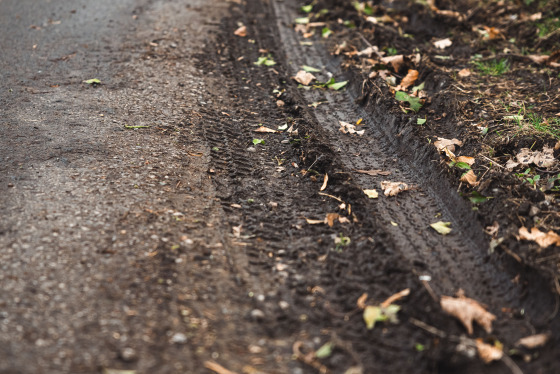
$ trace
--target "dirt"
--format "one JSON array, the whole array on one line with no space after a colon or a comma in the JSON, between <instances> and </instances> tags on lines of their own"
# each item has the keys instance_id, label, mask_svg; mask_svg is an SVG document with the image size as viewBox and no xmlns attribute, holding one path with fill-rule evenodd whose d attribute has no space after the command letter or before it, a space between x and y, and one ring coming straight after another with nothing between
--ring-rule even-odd
<instances>
[{"instance_id":1,"label":"dirt","mask_svg":"<svg viewBox=\"0 0 560 374\"><path fill-rule=\"evenodd\" d=\"M41 10L52 15L42 23L28 7L4 0L1 13L22 20L3 43L7 52L0 61L4 81L0 141L1 222L0 373L102 373L114 368L142 373L315 373L366 373L382 371L400 373L551 373L559 371L558 246L545 249L516 237L520 226L556 229L557 219L554 181L534 186L522 180L539 172L536 168L522 178L502 166L523 147L555 146L554 132L520 131L502 118L509 112L497 102L506 100L512 114L532 99L539 117L553 120L558 101L558 68L535 64L521 52L522 47L537 55L558 48L554 36L543 35L536 46L526 40L538 31L534 22L509 21L510 14L533 14L540 9L515 3L477 8L466 2L438 3L438 7L469 15L467 19L437 15L423 5L398 2L374 8L374 16L390 15L395 21L373 27L348 1L315 2L313 10L330 9L315 19L334 31L327 39L318 32L306 39L294 27L294 18L305 16L298 1L203 2L155 1L69 5L55 1ZM426 98L418 114L395 100L393 90L380 77L368 77L373 67L348 51L365 49L369 45L424 57L390 73L400 81L410 68L418 69ZM471 336L458 320L442 311L439 299L460 292L496 315L491 333L476 324ZM432 146L437 137L462 139L456 155L476 157L472 167L481 182L475 190L490 199L474 205L468 198L476 188L459 181L462 173ZM477 53L486 58L505 47L511 48L512 71L491 79L476 72L469 61ZM398 322L380 321L370 330L363 321L364 305L374 306L406 288L410 294L398 300ZM349 81L344 89L302 88L292 79L304 64L320 69L318 81ZM474 348L476 338L503 349L504 359L484 364ZM515 346L520 337L549 332L551 338L544 346L531 350ZM384 196L379 183L387 180L405 183L412 188L393 197ZM498 26L506 39L486 41L471 26ZM451 222L452 233L442 236L429 226L436 221ZM453 35L451 48L440 52L429 42ZM356 124L363 135L341 133L340 121ZM267 55L276 64L262 67L254 63ZM367 198L363 189L378 189L378 199ZM457 71L468 66L474 73L458 79ZM357 27L347 29L337 19L352 20ZM385 175L365 175L357 170L381 170ZM327 343L333 350L325 354L313 354ZM84 79L100 78L102 85L87 85ZM247 27L245 37L233 34L243 24ZM332 54L345 41L347 45L340 55ZM485 233L496 221L498 233ZM258 132L261 125L276 132ZM322 222L329 213L334 222Z\"/></svg>"}]
</instances>

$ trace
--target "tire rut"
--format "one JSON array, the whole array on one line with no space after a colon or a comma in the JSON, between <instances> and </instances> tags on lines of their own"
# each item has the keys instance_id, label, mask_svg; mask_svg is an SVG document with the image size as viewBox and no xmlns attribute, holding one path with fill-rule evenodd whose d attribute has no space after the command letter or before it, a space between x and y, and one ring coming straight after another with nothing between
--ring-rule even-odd
<instances>
[{"instance_id":1,"label":"tire rut","mask_svg":"<svg viewBox=\"0 0 560 374\"><path fill-rule=\"evenodd\" d=\"M525 288L511 280L516 276L505 270L503 262L491 260L488 254L489 243L484 237L483 230L468 204L459 196L446 179L438 165L439 157L435 151L414 138L409 123L401 123L389 114L379 117L372 102L363 107L354 103L363 95L364 84L351 82L357 78L342 69L340 60L328 54L324 45L316 42L311 46L302 46L293 29L289 26L297 15L295 6L290 2L272 1L270 6L277 17L277 44L284 46L285 59L293 76L302 65L321 67L327 60L326 69L340 80L351 80L345 92L326 92L323 97L319 92L303 91L302 100L305 104L327 99L328 104L320 105L310 114L315 120L318 131L322 131L348 171L359 169L380 169L392 171L388 177L372 177L354 173L354 182L363 189L377 187L380 181L385 180L404 182L417 187L416 191L405 192L392 199L381 195L374 204L384 228L390 235L396 247L409 261L419 274L426 274L432 277L431 285L438 294L452 295L460 288L468 295L490 306L490 310L499 311L505 306L527 311L534 316L547 314L554 308L554 301L549 292L535 290L528 300ZM364 118L366 132L363 137L344 135L338 131L338 121L353 122L359 118ZM440 220L452 222L453 233L447 236L440 236L427 225Z\"/></svg>"}]
</instances>

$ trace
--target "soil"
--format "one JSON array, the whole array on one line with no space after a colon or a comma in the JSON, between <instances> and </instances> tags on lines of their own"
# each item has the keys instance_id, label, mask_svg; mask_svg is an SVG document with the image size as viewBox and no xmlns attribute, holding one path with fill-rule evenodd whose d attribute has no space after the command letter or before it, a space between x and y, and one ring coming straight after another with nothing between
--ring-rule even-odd
<instances>
[{"instance_id":1,"label":"soil","mask_svg":"<svg viewBox=\"0 0 560 374\"><path fill-rule=\"evenodd\" d=\"M0 1L0 30L10 37L0 42L2 81L0 132L0 249L0 373L108 373L131 369L137 373L368 373L381 371L400 373L552 373L560 371L559 246L540 249L536 243L518 240L520 226L554 230L559 226L555 182L544 178L559 173L553 168L534 168L520 177L526 166L507 171L504 164L524 147L536 149L556 145L554 118L558 109L558 67L533 62L524 51L541 56L560 47L553 31L529 42L539 30L536 21L526 21L541 5L512 2L476 7L466 1L437 3L438 8L458 12L450 17L418 3L372 4L372 17L391 16L392 22L373 24L348 1L313 1L312 20L325 23L307 38L295 29L294 19L306 16L299 1L129 1L68 4L58 0L34 9L24 2ZM460 293L477 301L496 316L491 333L476 324L471 335L458 320L442 311L439 298ZM399 84L410 68L418 70L425 102L417 113L394 99L396 89L372 71L387 71ZM459 181L463 173L432 145L438 137L463 141L455 156L474 156L478 186ZM398 322L382 321L367 329L362 305L375 306L405 288L410 293L399 300ZM406 60L401 69L387 69L353 54L370 46L422 58ZM349 81L343 89L302 88L293 78L303 65L315 67L318 81ZM481 76L470 60L477 53L483 61L506 57L512 70L496 77ZM476 354L475 339L503 348L503 358L486 365ZM524 107L524 120L532 113L547 121L543 131L502 119ZM518 339L538 333L551 334L545 346L530 350L516 345ZM413 188L392 197L384 196L379 183L387 180L405 183ZM451 222L452 233L442 236L429 226L436 221ZM356 124L363 136L340 132L340 121ZM441 51L430 42L450 36L453 46ZM483 26L499 28L499 38L484 40ZM559 15L547 10L541 15L548 25ZM379 198L369 199L363 189L378 189ZM489 199L472 204L473 190ZM275 62L270 66L255 64L263 56ZM542 180L533 185L525 180L540 173ZM334 32L327 38L320 37L323 26ZM383 175L363 174L358 170L379 170ZM465 67L472 71L468 78L457 75ZM233 34L243 25L247 36ZM101 85L82 82L99 77ZM338 19L354 22L351 29ZM499 229L487 234L496 221Z\"/></svg>"}]
</instances>

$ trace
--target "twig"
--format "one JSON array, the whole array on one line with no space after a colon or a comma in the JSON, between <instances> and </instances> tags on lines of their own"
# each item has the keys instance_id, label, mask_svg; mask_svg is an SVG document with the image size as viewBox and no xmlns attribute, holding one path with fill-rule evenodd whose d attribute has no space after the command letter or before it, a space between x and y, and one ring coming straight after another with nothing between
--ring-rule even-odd
<instances>
[{"instance_id":1,"label":"twig","mask_svg":"<svg viewBox=\"0 0 560 374\"><path fill-rule=\"evenodd\" d=\"M482 155L480 156L486 159L496 165L500 167L501 168L505 169L505 167L500 164L492 159L489 158L489 157Z\"/></svg>"},{"instance_id":2,"label":"twig","mask_svg":"<svg viewBox=\"0 0 560 374\"><path fill-rule=\"evenodd\" d=\"M317 194L324 196L329 197L338 201L342 203L344 202L344 201L337 197L332 195L327 194L327 193L320 192Z\"/></svg>"}]
</instances>

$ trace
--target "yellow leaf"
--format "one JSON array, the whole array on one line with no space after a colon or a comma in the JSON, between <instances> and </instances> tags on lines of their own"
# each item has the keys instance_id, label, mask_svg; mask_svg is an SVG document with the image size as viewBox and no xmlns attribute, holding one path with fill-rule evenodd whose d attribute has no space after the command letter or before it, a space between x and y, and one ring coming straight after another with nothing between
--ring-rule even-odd
<instances>
[{"instance_id":1,"label":"yellow leaf","mask_svg":"<svg viewBox=\"0 0 560 374\"><path fill-rule=\"evenodd\" d=\"M365 190L362 191L371 199L375 199L378 198L378 192L374 189L367 189Z\"/></svg>"},{"instance_id":2,"label":"yellow leaf","mask_svg":"<svg viewBox=\"0 0 560 374\"><path fill-rule=\"evenodd\" d=\"M449 227L451 224L451 222L445 222L439 221L430 225L432 228L442 235L446 235L450 233L452 229Z\"/></svg>"},{"instance_id":3,"label":"yellow leaf","mask_svg":"<svg viewBox=\"0 0 560 374\"><path fill-rule=\"evenodd\" d=\"M368 329L372 329L373 328L375 324L381 316L381 308L377 306L366 306L365 310L364 308L363 318L365 322Z\"/></svg>"}]
</instances>

